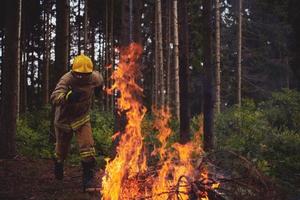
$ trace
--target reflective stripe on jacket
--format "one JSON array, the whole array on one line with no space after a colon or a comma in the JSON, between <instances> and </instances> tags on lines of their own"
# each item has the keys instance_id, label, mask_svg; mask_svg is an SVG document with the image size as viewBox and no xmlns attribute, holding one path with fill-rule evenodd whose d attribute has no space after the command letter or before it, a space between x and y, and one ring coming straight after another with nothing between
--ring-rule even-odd
<instances>
[{"instance_id":1,"label":"reflective stripe on jacket","mask_svg":"<svg viewBox=\"0 0 300 200\"><path fill-rule=\"evenodd\" d=\"M51 102L55 107L55 112L54 125L60 128L68 130L75 130L90 120L89 114L91 106L91 102L95 87L99 87L103 83L103 79L100 73L94 70L91 75L86 79L82 80L77 78L70 72L69 72L62 76L57 85L50 98ZM80 91L81 95L77 102L73 103L68 103L65 98L67 94L70 90Z\"/></svg>"}]
</instances>

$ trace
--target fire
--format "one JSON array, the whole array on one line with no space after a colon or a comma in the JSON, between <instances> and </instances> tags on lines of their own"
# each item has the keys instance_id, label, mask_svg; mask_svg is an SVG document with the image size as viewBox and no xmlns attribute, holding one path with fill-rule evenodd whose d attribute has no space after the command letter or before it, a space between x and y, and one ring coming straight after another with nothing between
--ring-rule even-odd
<instances>
[{"instance_id":1,"label":"fire","mask_svg":"<svg viewBox=\"0 0 300 200\"><path fill-rule=\"evenodd\" d=\"M192 153L198 154L202 153L202 149L200 148L199 141L190 142L185 144L176 143L172 145L172 149L166 149L167 139L172 133L172 131L168 125L169 120L170 116L168 109L162 109L158 111L155 110L156 119L154 123L154 128L158 129L159 133L157 137L163 146L158 150L160 154L163 165L158 174L157 178L154 182L152 190L153 198L155 200L177 199L176 197L172 198L167 191L175 191L180 193L181 199L185 200L189 200L189 190L191 190L186 179L185 181L182 177L187 177L191 178L196 176L197 171L192 164ZM187 180L191 182L195 180Z\"/></svg>"},{"instance_id":2,"label":"fire","mask_svg":"<svg viewBox=\"0 0 300 200\"><path fill-rule=\"evenodd\" d=\"M125 112L127 123L124 133L119 133L121 136L117 149L117 153L115 159L107 163L105 176L103 177L102 190L102 199L107 200L130 199L125 195L137 195L138 193L136 187L125 187L124 184L126 179L134 177L140 172L146 170L146 160L142 153L143 143L143 138L141 132L141 124L147 109L140 103L138 98L142 95L143 90L138 85L135 80L139 72L138 66L136 64L142 52L142 47L136 44L132 44L121 52L119 65L112 75L114 83L110 91L111 92L116 89L120 92L120 96L117 100L117 104L120 112Z\"/></svg>"},{"instance_id":3,"label":"fire","mask_svg":"<svg viewBox=\"0 0 300 200\"><path fill-rule=\"evenodd\" d=\"M169 109L165 108L158 110L154 109L155 120L152 127L158 131L157 138L160 142L161 146L156 148L152 153L152 156L159 155L160 159L155 175L147 175L148 166L147 165L147 159L144 153L143 134L141 128L141 124L146 112L146 108L142 104L140 100L143 90L135 81L139 74L139 69L137 63L143 50L140 45L133 43L127 48L120 51L120 61L116 70L112 75L114 82L113 86L107 91L112 94L115 89L119 92L119 97L117 100L119 111L125 113L127 122L124 132L116 132L112 138L121 137L116 152L116 157L112 160L107 160L105 175L102 180L102 200L131 200L135 199L172 200L178 199L177 194L182 200L189 200L189 194L192 189L191 183L197 180L194 180L200 176L203 182L208 183L208 174L206 169L202 169L201 173L195 166L195 162L193 162L193 156L197 155L199 156L203 155L200 139L202 132L202 126L194 140L186 144L175 143L169 148L167 143L172 131L168 124L171 117ZM203 200L208 200L207 191L197 194L198 199ZM219 187L216 182L209 188L211 189Z\"/></svg>"}]
</instances>

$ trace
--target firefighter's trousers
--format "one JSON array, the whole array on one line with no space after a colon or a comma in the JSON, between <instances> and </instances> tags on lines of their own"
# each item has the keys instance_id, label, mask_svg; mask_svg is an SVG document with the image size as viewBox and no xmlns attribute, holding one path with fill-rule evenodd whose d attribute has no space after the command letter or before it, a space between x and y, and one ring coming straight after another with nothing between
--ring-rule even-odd
<instances>
[{"instance_id":1,"label":"firefighter's trousers","mask_svg":"<svg viewBox=\"0 0 300 200\"><path fill-rule=\"evenodd\" d=\"M92 131L90 122L87 122L80 127L76 130L68 130L60 128L56 126L55 125L56 141L55 152L57 160L64 161L67 157L70 146L71 140L73 136L73 134L75 134L79 148L81 160L84 161L89 161L95 158L94 140L93 139L92 135Z\"/></svg>"}]
</instances>

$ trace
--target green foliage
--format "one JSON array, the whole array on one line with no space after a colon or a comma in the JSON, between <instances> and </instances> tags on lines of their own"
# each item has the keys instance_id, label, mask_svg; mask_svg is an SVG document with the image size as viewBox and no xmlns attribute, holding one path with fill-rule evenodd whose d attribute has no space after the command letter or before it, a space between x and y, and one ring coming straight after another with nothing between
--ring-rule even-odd
<instances>
[{"instance_id":1,"label":"green foliage","mask_svg":"<svg viewBox=\"0 0 300 200\"><path fill-rule=\"evenodd\" d=\"M53 146L49 142L49 133L50 127L49 114L49 108L46 107L38 111L34 111L30 113L27 113L21 116L20 117L17 123L17 132L16 137L17 149L20 154L43 158L51 158L53 154Z\"/></svg>"},{"instance_id":2,"label":"green foliage","mask_svg":"<svg viewBox=\"0 0 300 200\"><path fill-rule=\"evenodd\" d=\"M114 132L114 119L112 113L107 113L95 111L93 111L91 117L91 121L93 129L93 135L95 140L96 146L96 148L100 155L109 156L111 152L112 145L112 141L111 137L113 136Z\"/></svg>"},{"instance_id":3,"label":"green foliage","mask_svg":"<svg viewBox=\"0 0 300 200\"><path fill-rule=\"evenodd\" d=\"M232 107L222 114L218 116L216 127L218 140L223 141L221 146L226 146L238 151L251 157L255 155L259 154L259 147L258 145L263 139L270 131L270 128L263 114L260 110L257 110L255 105L253 101L249 100L243 102L243 106L240 110L236 107Z\"/></svg>"},{"instance_id":4,"label":"green foliage","mask_svg":"<svg viewBox=\"0 0 300 200\"><path fill-rule=\"evenodd\" d=\"M175 143L180 141L180 137L179 133L180 127L179 121L173 118L174 119L170 119L169 125L170 129L171 127L172 133L169 138L168 141L169 145L167 146L171 146L171 144Z\"/></svg>"},{"instance_id":5,"label":"green foliage","mask_svg":"<svg viewBox=\"0 0 300 200\"><path fill-rule=\"evenodd\" d=\"M17 123L17 132L16 139L18 152L23 155L38 158L52 158L54 153L54 144L49 142L50 122L50 108L46 107L39 110L28 113L21 116ZM101 158L101 162L104 162L103 157L109 156L111 151L112 145L111 137L113 134L113 125L114 127L113 115L110 113L104 113L94 110L91 115L91 121L93 129L93 135L95 142L96 150ZM72 163L79 163L80 159L78 151L78 147L76 143L76 137L73 137L70 149L69 159L68 160Z\"/></svg>"},{"instance_id":6,"label":"green foliage","mask_svg":"<svg viewBox=\"0 0 300 200\"><path fill-rule=\"evenodd\" d=\"M272 97L269 101L261 103L260 106L272 127L277 127L277 129L285 129L285 128L299 132L300 130L300 93L296 91L292 90L285 89L281 91L283 92L272 93Z\"/></svg>"},{"instance_id":7,"label":"green foliage","mask_svg":"<svg viewBox=\"0 0 300 200\"><path fill-rule=\"evenodd\" d=\"M253 101L249 100L244 101L241 108L233 107L220 114L216 121L216 127L217 147L221 149L227 149L236 151L254 162L258 168L266 174L271 176L276 180L278 184L285 188L289 188L291 192L295 188L300 188L300 181L299 177L300 171L300 133L299 129L300 105L300 93L292 90L285 90L273 94L271 99L256 105Z\"/></svg>"}]
</instances>

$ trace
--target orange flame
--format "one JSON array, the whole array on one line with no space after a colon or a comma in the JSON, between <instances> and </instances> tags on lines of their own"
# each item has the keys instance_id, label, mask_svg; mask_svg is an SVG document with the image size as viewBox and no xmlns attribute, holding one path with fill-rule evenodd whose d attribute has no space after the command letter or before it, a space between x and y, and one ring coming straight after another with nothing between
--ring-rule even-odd
<instances>
[{"instance_id":1,"label":"orange flame","mask_svg":"<svg viewBox=\"0 0 300 200\"><path fill-rule=\"evenodd\" d=\"M174 143L171 147L167 148L167 141L172 132L168 124L171 117L169 109L165 108L158 110L154 109L155 120L153 126L158 132L157 138L160 142L161 146L153 151L152 155L159 154L161 160L159 169L156 176L146 176L144 182L139 182L139 175L147 171L146 156L144 155L143 138L141 128L142 121L146 112L146 108L141 104L140 99L142 95L143 89L136 83L136 79L139 74L139 70L137 62L142 52L142 47L134 43L127 48L120 51L120 62L116 70L112 75L114 82L113 86L106 91L113 93L114 90L118 90L120 94L117 103L119 111L125 113L127 122L124 132L117 132L112 138L121 137L116 152L116 157L112 161L107 160L105 175L102 180L102 200L128 200L139 199L146 196L154 200L178 199L173 194L180 193L182 200L189 200L189 192L191 189L190 183L200 176L206 182L208 182L208 174L206 169L202 169L201 173L195 167L192 161L192 155L203 155L203 151L201 147L201 134L203 133L202 124L200 124L200 130L196 135L195 140L185 144ZM198 197L202 200L208 200L207 192L203 191ZM213 184L211 188L218 188L219 184ZM145 186L145 182L150 183L150 187Z\"/></svg>"},{"instance_id":2,"label":"orange flame","mask_svg":"<svg viewBox=\"0 0 300 200\"><path fill-rule=\"evenodd\" d=\"M199 153L203 151L202 150L197 142L190 142L186 144L182 144L176 143L172 145L173 151L170 149L166 149L167 139L172 132L168 125L168 123L170 116L167 109L161 109L160 111L154 110L157 117L154 123L154 127L158 129L160 133L156 136L162 144L161 148L157 149L161 157L162 157L163 165L158 174L157 178L154 182L152 190L153 198L155 200L160 200L171 199L170 194L166 191L172 191L176 186L179 188L175 188L181 193L181 199L185 200L189 199L188 193L191 188L187 187L187 182L183 180L180 180L182 176L189 177L195 177L196 170L194 168L191 161L191 157L193 152ZM180 185L185 185L184 187L180 187Z\"/></svg>"},{"instance_id":3,"label":"orange flame","mask_svg":"<svg viewBox=\"0 0 300 200\"><path fill-rule=\"evenodd\" d=\"M103 199L110 200L127 199L124 195L136 195L135 187L124 187L124 181L128 178L133 177L141 171L146 170L146 160L142 154L143 142L143 138L141 132L141 123L147 109L140 103L138 97L142 95L142 88L138 86L135 80L139 73L137 64L136 64L142 52L142 48L140 45L133 43L127 48L121 51L120 60L118 67L112 75L114 83L110 91L116 89L120 92L120 96L117 100L117 104L120 111L125 111L127 120L128 122L123 133L121 135L115 159L107 163L105 176L103 178L102 189L101 191Z\"/></svg>"}]
</instances>

